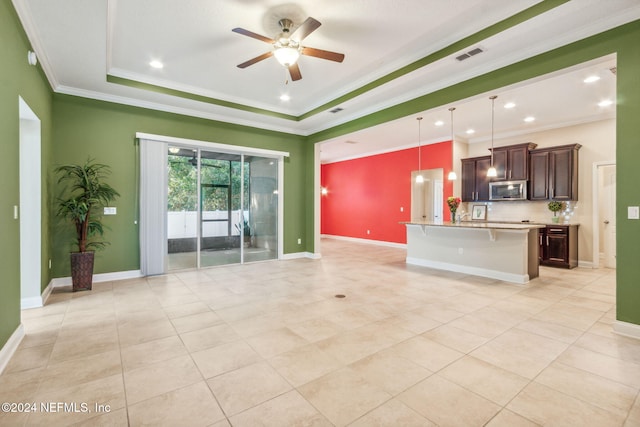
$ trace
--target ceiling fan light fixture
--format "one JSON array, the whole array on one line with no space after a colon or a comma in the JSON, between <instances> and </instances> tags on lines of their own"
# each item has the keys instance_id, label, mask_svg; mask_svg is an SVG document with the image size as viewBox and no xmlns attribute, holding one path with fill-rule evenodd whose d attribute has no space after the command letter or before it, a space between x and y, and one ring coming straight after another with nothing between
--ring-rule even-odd
<instances>
[{"instance_id":1,"label":"ceiling fan light fixture","mask_svg":"<svg viewBox=\"0 0 640 427\"><path fill-rule=\"evenodd\" d=\"M300 53L298 49L291 47L284 46L282 47L276 47L275 52L274 50L274 55L279 63L284 66L288 67L296 63L300 55Z\"/></svg>"}]
</instances>

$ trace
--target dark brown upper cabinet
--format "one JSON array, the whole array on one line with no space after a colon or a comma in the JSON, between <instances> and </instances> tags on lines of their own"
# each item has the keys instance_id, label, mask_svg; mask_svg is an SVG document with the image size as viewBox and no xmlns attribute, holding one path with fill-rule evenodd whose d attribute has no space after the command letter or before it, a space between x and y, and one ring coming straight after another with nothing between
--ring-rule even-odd
<instances>
[{"instance_id":1,"label":"dark brown upper cabinet","mask_svg":"<svg viewBox=\"0 0 640 427\"><path fill-rule=\"evenodd\" d=\"M530 183L529 196L530 200L578 200L578 151L581 147L580 143L561 146L531 150L530 153Z\"/></svg>"},{"instance_id":2,"label":"dark brown upper cabinet","mask_svg":"<svg viewBox=\"0 0 640 427\"><path fill-rule=\"evenodd\" d=\"M483 156L474 158L462 159L462 177L461 181L462 189L462 193L461 198L463 202L478 201L489 201L489 184L490 178L486 175L491 164L491 160L490 156Z\"/></svg>"},{"instance_id":3,"label":"dark brown upper cabinet","mask_svg":"<svg viewBox=\"0 0 640 427\"><path fill-rule=\"evenodd\" d=\"M529 151L535 149L537 144L529 142L526 143L502 147L495 147L493 150L493 163L498 175L491 180L493 181L527 180L529 177Z\"/></svg>"}]
</instances>

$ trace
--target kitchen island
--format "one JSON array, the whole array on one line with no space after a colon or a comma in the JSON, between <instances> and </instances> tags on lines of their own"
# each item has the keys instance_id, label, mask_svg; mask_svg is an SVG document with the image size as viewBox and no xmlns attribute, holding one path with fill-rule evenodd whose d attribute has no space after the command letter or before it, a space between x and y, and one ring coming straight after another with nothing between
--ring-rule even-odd
<instances>
[{"instance_id":1,"label":"kitchen island","mask_svg":"<svg viewBox=\"0 0 640 427\"><path fill-rule=\"evenodd\" d=\"M407 250L406 263L416 265L497 279L514 283L523 284L538 276L539 256L538 231L545 227L539 224L519 223L463 222L457 223L416 221L418 222L405 222L407 233Z\"/></svg>"}]
</instances>

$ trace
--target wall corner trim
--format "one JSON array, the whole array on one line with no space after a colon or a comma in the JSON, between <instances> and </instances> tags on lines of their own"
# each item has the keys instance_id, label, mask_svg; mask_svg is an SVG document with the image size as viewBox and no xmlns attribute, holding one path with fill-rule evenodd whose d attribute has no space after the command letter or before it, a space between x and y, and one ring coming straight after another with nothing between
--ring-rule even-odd
<instances>
[{"instance_id":1,"label":"wall corner trim","mask_svg":"<svg viewBox=\"0 0 640 427\"><path fill-rule=\"evenodd\" d=\"M636 339L640 339L640 325L616 320L613 324L613 331L617 334Z\"/></svg>"},{"instance_id":2,"label":"wall corner trim","mask_svg":"<svg viewBox=\"0 0 640 427\"><path fill-rule=\"evenodd\" d=\"M25 335L24 327L21 323L0 350L0 375L2 374L18 347Z\"/></svg>"}]
</instances>

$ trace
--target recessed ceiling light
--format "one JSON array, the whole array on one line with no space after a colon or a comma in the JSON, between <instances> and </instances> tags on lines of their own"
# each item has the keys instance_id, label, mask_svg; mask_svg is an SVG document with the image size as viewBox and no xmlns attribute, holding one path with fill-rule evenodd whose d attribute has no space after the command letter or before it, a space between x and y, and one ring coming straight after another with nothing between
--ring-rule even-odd
<instances>
[{"instance_id":1,"label":"recessed ceiling light","mask_svg":"<svg viewBox=\"0 0 640 427\"><path fill-rule=\"evenodd\" d=\"M608 100L604 100L598 103L598 106L602 107L606 107L612 105L613 103L613 101L606 99Z\"/></svg>"},{"instance_id":2,"label":"recessed ceiling light","mask_svg":"<svg viewBox=\"0 0 640 427\"><path fill-rule=\"evenodd\" d=\"M445 123L441 120L439 120L435 122L434 125L437 126L443 126L444 124Z\"/></svg>"},{"instance_id":3,"label":"recessed ceiling light","mask_svg":"<svg viewBox=\"0 0 640 427\"><path fill-rule=\"evenodd\" d=\"M282 101L286 101L285 102L290 100L291 99L289 95L287 94L282 94L279 99Z\"/></svg>"},{"instance_id":4,"label":"recessed ceiling light","mask_svg":"<svg viewBox=\"0 0 640 427\"><path fill-rule=\"evenodd\" d=\"M527 122L531 122L535 121L535 117L531 116L528 116L524 118L524 121Z\"/></svg>"},{"instance_id":5,"label":"recessed ceiling light","mask_svg":"<svg viewBox=\"0 0 640 427\"><path fill-rule=\"evenodd\" d=\"M161 69L162 69L164 65L163 64L161 61L157 60L153 60L149 62L149 64L152 68Z\"/></svg>"},{"instance_id":6,"label":"recessed ceiling light","mask_svg":"<svg viewBox=\"0 0 640 427\"><path fill-rule=\"evenodd\" d=\"M475 132L475 130L473 129L469 129L465 132L468 134L474 134Z\"/></svg>"},{"instance_id":7,"label":"recessed ceiling light","mask_svg":"<svg viewBox=\"0 0 640 427\"><path fill-rule=\"evenodd\" d=\"M511 109L515 107L516 105L516 104L512 102L509 102L504 105L505 110L506 109Z\"/></svg>"},{"instance_id":8,"label":"recessed ceiling light","mask_svg":"<svg viewBox=\"0 0 640 427\"><path fill-rule=\"evenodd\" d=\"M583 80L584 83L592 83L597 81L601 78L599 76L595 75L591 75Z\"/></svg>"}]
</instances>

